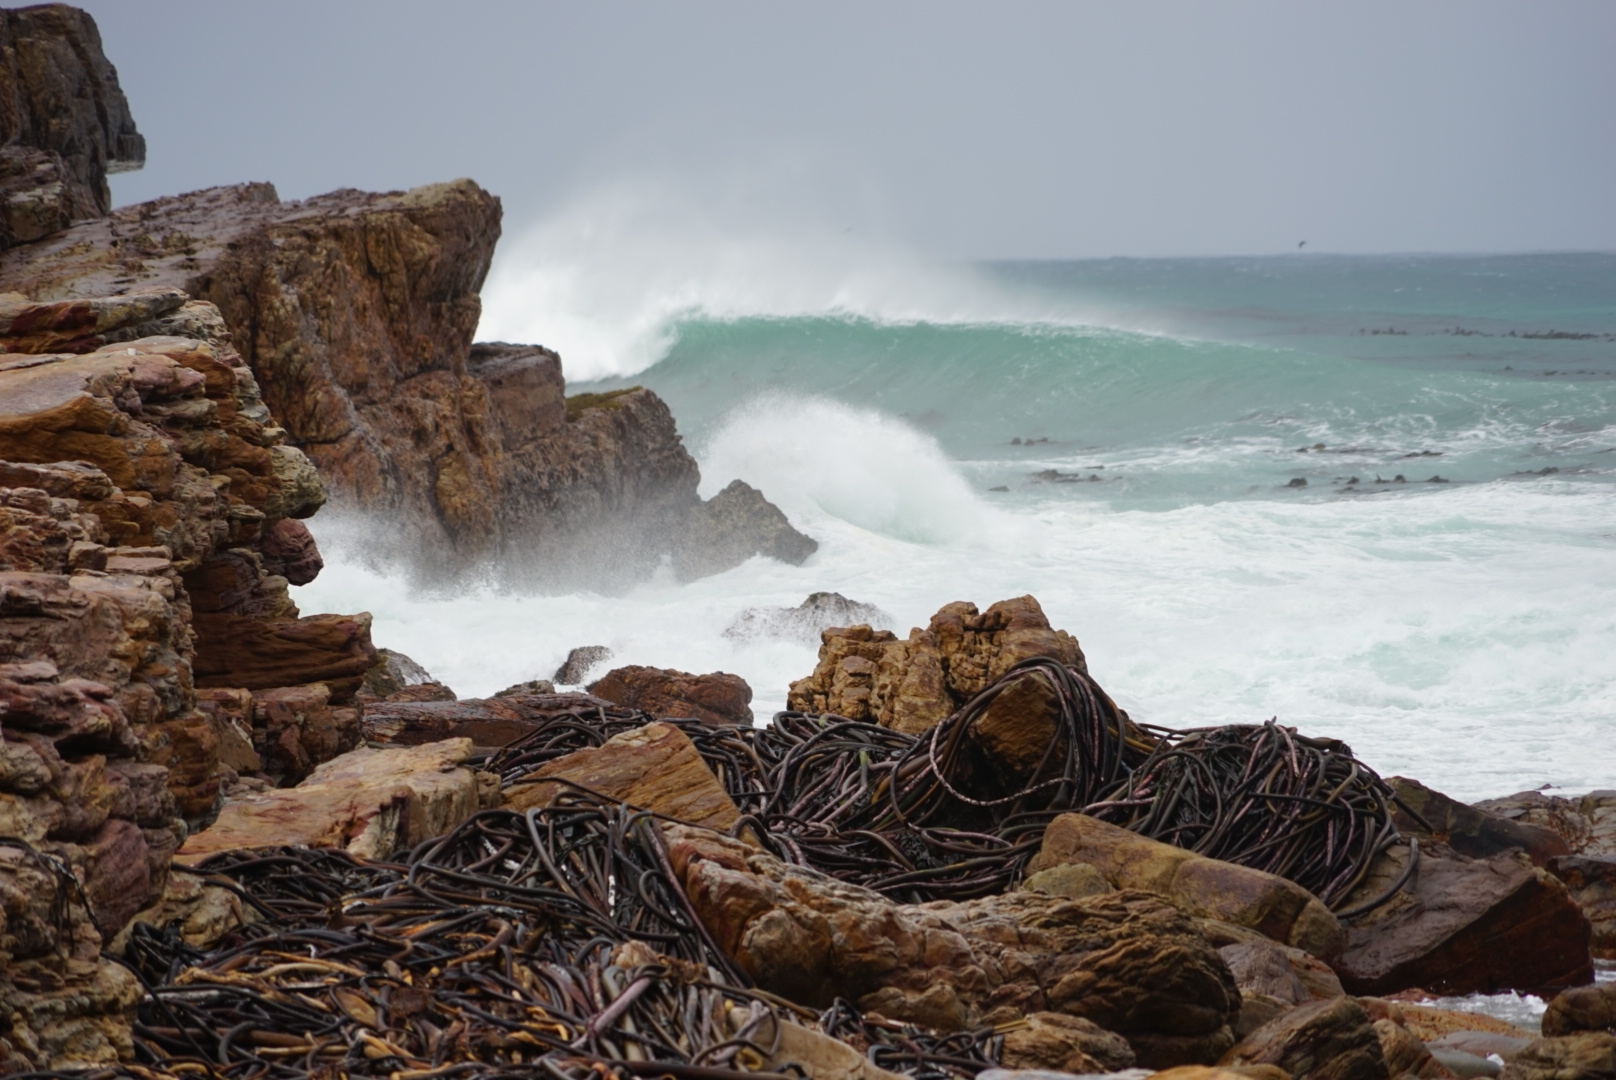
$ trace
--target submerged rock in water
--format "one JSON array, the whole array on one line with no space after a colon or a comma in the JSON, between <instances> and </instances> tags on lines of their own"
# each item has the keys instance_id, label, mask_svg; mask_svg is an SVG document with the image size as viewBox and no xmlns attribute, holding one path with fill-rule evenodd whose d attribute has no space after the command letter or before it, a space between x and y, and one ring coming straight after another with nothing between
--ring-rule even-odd
<instances>
[{"instance_id":1,"label":"submerged rock in water","mask_svg":"<svg viewBox=\"0 0 1616 1080\"><path fill-rule=\"evenodd\" d=\"M752 696L751 688L740 676L720 672L698 675L675 670L629 665L612 671L587 687L590 693L621 706L642 710L654 716L676 718L689 717L709 723L750 726L753 719L750 703Z\"/></svg>"},{"instance_id":2,"label":"submerged rock in water","mask_svg":"<svg viewBox=\"0 0 1616 1080\"><path fill-rule=\"evenodd\" d=\"M763 639L793 640L808 644L819 644L823 630L865 624L877 629L887 629L893 624L892 617L876 606L851 600L835 592L814 592L795 608L749 608L740 612L722 635L733 641L747 641Z\"/></svg>"},{"instance_id":3,"label":"submerged rock in water","mask_svg":"<svg viewBox=\"0 0 1616 1080\"><path fill-rule=\"evenodd\" d=\"M578 646L571 650L563 663L551 677L556 684L571 686L579 686L585 683L591 670L597 666L610 660L614 654L610 648L599 645Z\"/></svg>"}]
</instances>

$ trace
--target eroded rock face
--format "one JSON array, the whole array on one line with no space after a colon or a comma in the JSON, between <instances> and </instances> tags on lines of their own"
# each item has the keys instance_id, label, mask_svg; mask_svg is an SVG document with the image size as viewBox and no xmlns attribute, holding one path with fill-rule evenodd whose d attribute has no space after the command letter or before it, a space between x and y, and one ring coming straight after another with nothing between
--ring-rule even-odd
<instances>
[{"instance_id":1,"label":"eroded rock face","mask_svg":"<svg viewBox=\"0 0 1616 1080\"><path fill-rule=\"evenodd\" d=\"M141 167L145 157L144 139L137 131L113 66L105 57L95 21L85 12L65 5L47 4L0 12L0 181L0 248L33 241L67 227L72 221L106 214L112 205L106 174Z\"/></svg>"},{"instance_id":2,"label":"eroded rock face","mask_svg":"<svg viewBox=\"0 0 1616 1080\"><path fill-rule=\"evenodd\" d=\"M934 615L927 630L913 629L906 641L866 625L824 630L817 667L811 676L791 684L787 708L806 712L833 713L913 733L929 729L1025 659L1043 655L1086 671L1086 663L1077 641L1069 633L1051 628L1035 597L1025 596L993 604L985 613L966 601L949 604Z\"/></svg>"},{"instance_id":3,"label":"eroded rock face","mask_svg":"<svg viewBox=\"0 0 1616 1080\"><path fill-rule=\"evenodd\" d=\"M663 401L642 388L567 398L557 354L538 346L472 343L480 312L479 292L500 232L500 201L467 179L388 194L343 191L285 204L267 183L216 188L128 207L0 258L0 287L63 302L131 290L173 288L216 305L289 439L318 466L340 508L360 514L366 555L398 558L428 577L450 577L494 569L514 584L619 587L640 580L671 554L692 574L725 569L758 552L800 560L807 541L751 488L702 503L696 491L700 476Z\"/></svg>"},{"instance_id":4,"label":"eroded rock face","mask_svg":"<svg viewBox=\"0 0 1616 1080\"><path fill-rule=\"evenodd\" d=\"M1341 924L1319 900L1301 886L1277 876L1204 857L1081 814L1068 814L1057 817L1047 828L1040 852L1028 866L1029 874L1063 864L1080 863L1092 865L1116 888L1141 890L1164 896L1191 914L1255 929L1269 938L1331 960L1342 950L1345 938Z\"/></svg>"},{"instance_id":5,"label":"eroded rock face","mask_svg":"<svg viewBox=\"0 0 1616 1080\"><path fill-rule=\"evenodd\" d=\"M655 716L694 718L709 723L749 726L753 719L750 703L753 691L740 676L720 672L698 675L674 670L631 665L613 670L588 687L589 693L618 705L642 710Z\"/></svg>"},{"instance_id":6,"label":"eroded rock face","mask_svg":"<svg viewBox=\"0 0 1616 1080\"><path fill-rule=\"evenodd\" d=\"M823 1007L839 995L886 1016L950 1030L995 1023L1043 1011L1079 1017L1125 1037L1142 1065L1157 1067L1214 1060L1234 1043L1231 1027L1240 999L1227 967L1188 918L1157 897L1127 892L1074 900L1022 892L961 903L899 905L871 891L841 883L705 830L670 825L667 830L671 860L699 916L717 944L765 988L812 1007Z\"/></svg>"},{"instance_id":7,"label":"eroded rock face","mask_svg":"<svg viewBox=\"0 0 1616 1080\"><path fill-rule=\"evenodd\" d=\"M473 750L469 739L454 739L411 748L358 749L322 764L298 786L249 795L227 802L215 823L188 838L176 858L193 864L219 852L285 844L314 847L340 847L359 857L381 860L399 849L446 832L497 798L498 780L462 766Z\"/></svg>"},{"instance_id":8,"label":"eroded rock face","mask_svg":"<svg viewBox=\"0 0 1616 1080\"><path fill-rule=\"evenodd\" d=\"M1592 981L1589 924L1557 878L1533 866L1522 852L1505 853L1486 859L1467 859L1440 845L1421 845L1419 868L1404 889L1388 903L1348 923L1347 946L1334 967L1352 993L1388 994L1415 986L1446 994L1516 990L1541 993ZM1382 894L1401 876L1410 854L1401 845L1382 855L1346 903L1350 907Z\"/></svg>"},{"instance_id":9,"label":"eroded rock face","mask_svg":"<svg viewBox=\"0 0 1616 1080\"><path fill-rule=\"evenodd\" d=\"M501 794L504 808L520 812L547 805L562 793L584 790L707 828L726 832L737 822L740 812L684 732L669 724L657 723L612 737L599 747L583 749L542 766Z\"/></svg>"}]
</instances>

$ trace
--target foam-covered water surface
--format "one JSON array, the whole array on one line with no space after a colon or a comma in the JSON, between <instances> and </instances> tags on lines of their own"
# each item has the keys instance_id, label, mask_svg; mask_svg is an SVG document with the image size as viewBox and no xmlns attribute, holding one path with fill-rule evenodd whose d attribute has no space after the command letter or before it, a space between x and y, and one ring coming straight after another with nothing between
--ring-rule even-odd
<instances>
[{"instance_id":1,"label":"foam-covered water surface","mask_svg":"<svg viewBox=\"0 0 1616 1080\"><path fill-rule=\"evenodd\" d=\"M297 599L309 610L373 610L377 642L407 652L465 696L550 674L574 645L608 644L621 662L740 673L754 687L760 719L783 706L788 683L813 669L814 649L791 641L725 639L723 631L743 608L792 606L825 589L890 611L901 634L947 602L1036 594L1053 622L1080 637L1095 677L1139 719L1175 727L1270 718L1343 739L1382 774L1407 773L1465 800L1553 784L1568 792L1616 786L1616 421L1616 256L1115 261L942 267L798 237L703 238L697 226L642 235L604 213L557 223L491 279L484 336L537 338L560 350L579 391L642 383L668 399L711 494L736 476L760 488L822 546L802 568L757 559L719 576L681 585L666 573L622 595L521 596L489 591L426 599L363 567L363 527L320 516L311 522L330 565Z\"/></svg>"}]
</instances>

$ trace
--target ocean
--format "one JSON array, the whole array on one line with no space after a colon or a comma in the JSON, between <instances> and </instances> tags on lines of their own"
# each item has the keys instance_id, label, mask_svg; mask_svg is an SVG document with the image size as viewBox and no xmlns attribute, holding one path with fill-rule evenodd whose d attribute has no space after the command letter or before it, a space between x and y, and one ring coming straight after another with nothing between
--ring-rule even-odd
<instances>
[{"instance_id":1,"label":"ocean","mask_svg":"<svg viewBox=\"0 0 1616 1080\"><path fill-rule=\"evenodd\" d=\"M744 675L762 723L815 663L811 642L728 639L723 632L744 608L794 605L821 589L881 607L900 636L947 602L1036 595L1053 624L1080 638L1092 674L1137 720L1178 727L1268 720L1343 739L1382 775L1407 774L1465 801L1547 786L1571 794L1616 784L1616 255L1334 256L937 264L820 246L758 258L746 245L686 257L670 247L648 265L641 251L539 236L494 268L480 337L540 342L560 350L574 393L643 384L668 400L710 496L736 476L758 487L821 546L801 568L757 558L720 576L680 585L666 571L625 595L414 594L354 556L337 524L312 520L329 566L295 597L306 611L373 611L375 642L405 652L465 697L551 674L574 645L608 645L614 661Z\"/></svg>"}]
</instances>

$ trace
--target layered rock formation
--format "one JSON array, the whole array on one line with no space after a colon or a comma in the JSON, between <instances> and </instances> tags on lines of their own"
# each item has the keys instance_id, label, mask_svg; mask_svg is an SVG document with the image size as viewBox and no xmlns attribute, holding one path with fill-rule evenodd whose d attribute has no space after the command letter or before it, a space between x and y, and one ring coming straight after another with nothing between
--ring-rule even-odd
<instances>
[{"instance_id":1,"label":"layered rock formation","mask_svg":"<svg viewBox=\"0 0 1616 1080\"><path fill-rule=\"evenodd\" d=\"M719 672L697 675L676 670L630 665L611 671L588 687L589 693L615 704L663 717L688 717L716 724L751 725L753 718L751 707L752 690L740 676Z\"/></svg>"},{"instance_id":2,"label":"layered rock formation","mask_svg":"<svg viewBox=\"0 0 1616 1080\"><path fill-rule=\"evenodd\" d=\"M17 936L0 992L11 1022L10 1050L36 1066L107 1060L127 1043L127 976L96 960L98 943L163 893L171 857L192 825L211 819L220 801L221 746L237 764L251 765L278 749L273 720L254 711L280 694L318 701L321 707L372 664L367 617L301 619L287 597L287 579L265 573L258 546L281 521L314 513L325 496L313 469L268 417L251 374L226 341L217 313L174 292L41 304L0 296L0 586L0 830L20 847L0 876ZM70 913L49 932L24 931L29 911L41 907ZM340 752L342 737L300 745L292 739L305 764ZM214 340L149 333L185 320ZM198 682L231 687L206 702L198 700ZM329 677L330 685L273 689ZM74 917L80 894L89 909Z\"/></svg>"},{"instance_id":3,"label":"layered rock formation","mask_svg":"<svg viewBox=\"0 0 1616 1080\"><path fill-rule=\"evenodd\" d=\"M1075 637L1051 627L1035 597L1025 596L995 603L983 613L966 601L948 604L933 616L927 630L913 629L906 641L866 625L824 630L817 666L810 676L791 684L787 708L811 713L833 713L913 733L928 730L1023 660L1042 655L1086 671L1085 658Z\"/></svg>"},{"instance_id":4,"label":"layered rock formation","mask_svg":"<svg viewBox=\"0 0 1616 1080\"><path fill-rule=\"evenodd\" d=\"M698 472L663 401L642 388L567 398L558 355L539 346L471 343L481 312L479 295L500 231L500 201L467 179L399 193L340 192L286 204L267 183L216 188L129 207L0 257L0 285L39 299L77 298L168 286L216 304L289 439L316 463L341 507L364 512L365 548L373 555L402 557L429 578L492 569L517 584L619 586L640 578L668 556L686 577L716 572L759 553L800 563L815 547L753 489L733 485L707 504L697 497Z\"/></svg>"}]
</instances>

